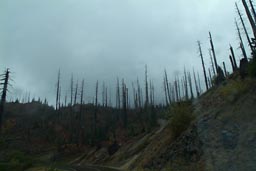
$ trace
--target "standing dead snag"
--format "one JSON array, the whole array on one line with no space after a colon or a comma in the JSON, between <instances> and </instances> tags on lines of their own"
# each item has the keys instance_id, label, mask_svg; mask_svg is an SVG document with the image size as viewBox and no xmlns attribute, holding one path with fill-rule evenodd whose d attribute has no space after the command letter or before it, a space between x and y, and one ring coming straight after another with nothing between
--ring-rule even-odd
<instances>
[{"instance_id":1,"label":"standing dead snag","mask_svg":"<svg viewBox=\"0 0 256 171\"><path fill-rule=\"evenodd\" d=\"M225 77L229 76L228 75L226 69L225 62L223 62L223 66Z\"/></svg>"},{"instance_id":2,"label":"standing dead snag","mask_svg":"<svg viewBox=\"0 0 256 171\"><path fill-rule=\"evenodd\" d=\"M198 41L198 43L199 51L202 63L202 64L204 75L206 87L207 91L209 88L207 78L206 73L204 61L201 47L200 41Z\"/></svg>"},{"instance_id":3,"label":"standing dead snag","mask_svg":"<svg viewBox=\"0 0 256 171\"><path fill-rule=\"evenodd\" d=\"M165 68L165 72L164 70L165 74L164 83L164 87L166 92L166 96L167 100L166 103L168 106L171 102L171 95L169 83L167 73Z\"/></svg>"},{"instance_id":4,"label":"standing dead snag","mask_svg":"<svg viewBox=\"0 0 256 171\"><path fill-rule=\"evenodd\" d=\"M148 84L147 71L147 64L145 67L145 99L146 97L145 102L145 108L149 107L148 106L149 101L148 88Z\"/></svg>"},{"instance_id":5,"label":"standing dead snag","mask_svg":"<svg viewBox=\"0 0 256 171\"><path fill-rule=\"evenodd\" d=\"M9 76L10 72L9 69L7 69L4 75L4 78L0 80L3 81L4 81L4 82L0 84L1 85L3 85L2 92L1 100L0 105L0 131L2 127L2 122L4 111L4 106L6 102L6 98L8 89L9 80Z\"/></svg>"},{"instance_id":6,"label":"standing dead snag","mask_svg":"<svg viewBox=\"0 0 256 171\"><path fill-rule=\"evenodd\" d=\"M231 56L232 58L235 70L237 70L238 69L236 61L235 56L233 49L234 48L230 45Z\"/></svg>"},{"instance_id":7,"label":"standing dead snag","mask_svg":"<svg viewBox=\"0 0 256 171\"><path fill-rule=\"evenodd\" d=\"M74 101L74 105L76 105L77 101L78 87L78 79L77 81L75 91Z\"/></svg>"},{"instance_id":8,"label":"standing dead snag","mask_svg":"<svg viewBox=\"0 0 256 171\"><path fill-rule=\"evenodd\" d=\"M255 39L256 37L256 26L251 14L248 6L245 0L242 0L243 5L245 9L248 19L252 28L254 36Z\"/></svg>"},{"instance_id":9,"label":"standing dead snag","mask_svg":"<svg viewBox=\"0 0 256 171\"><path fill-rule=\"evenodd\" d=\"M238 35L240 42L240 47L242 52L245 59L247 60L247 55L245 50L243 41L239 27L237 21L235 21L235 23L237 30Z\"/></svg>"},{"instance_id":10,"label":"standing dead snag","mask_svg":"<svg viewBox=\"0 0 256 171\"><path fill-rule=\"evenodd\" d=\"M209 54L211 62L211 65L214 76L216 75L216 71L214 65L213 58L211 53L211 49L209 49Z\"/></svg>"},{"instance_id":11,"label":"standing dead snag","mask_svg":"<svg viewBox=\"0 0 256 171\"><path fill-rule=\"evenodd\" d=\"M120 110L120 103L121 105L120 100L120 89L119 82L119 78L117 78L117 85L116 89L117 87L116 94L116 108Z\"/></svg>"},{"instance_id":12,"label":"standing dead snag","mask_svg":"<svg viewBox=\"0 0 256 171\"><path fill-rule=\"evenodd\" d=\"M191 99L194 99L193 88L192 84L192 80L190 72L188 72L188 79L190 90Z\"/></svg>"},{"instance_id":13,"label":"standing dead snag","mask_svg":"<svg viewBox=\"0 0 256 171\"><path fill-rule=\"evenodd\" d=\"M237 11L238 14L243 27L247 40L251 50L253 53L253 48L249 35L245 25L244 21L242 17L242 15L238 7L237 3L235 3L235 4Z\"/></svg>"},{"instance_id":14,"label":"standing dead snag","mask_svg":"<svg viewBox=\"0 0 256 171\"><path fill-rule=\"evenodd\" d=\"M95 107L93 119L93 131L96 136L97 121L97 117L98 103L98 81L97 79L96 85L95 100Z\"/></svg>"},{"instance_id":15,"label":"standing dead snag","mask_svg":"<svg viewBox=\"0 0 256 171\"><path fill-rule=\"evenodd\" d=\"M59 107L60 95L60 70L59 68L58 75L57 83L56 87L57 85L56 99L56 109L57 111Z\"/></svg>"},{"instance_id":16,"label":"standing dead snag","mask_svg":"<svg viewBox=\"0 0 256 171\"><path fill-rule=\"evenodd\" d=\"M124 127L127 128L127 95L128 89L126 88L126 84L124 82L124 78L122 81L122 95L123 109L123 119Z\"/></svg>"},{"instance_id":17,"label":"standing dead snag","mask_svg":"<svg viewBox=\"0 0 256 171\"><path fill-rule=\"evenodd\" d=\"M71 90L70 88L71 92L70 92L71 94L70 99L71 97L70 102L71 107L72 109L73 101L73 83L74 85L73 79L73 75L72 73L71 80L71 88L70 86Z\"/></svg>"},{"instance_id":18,"label":"standing dead snag","mask_svg":"<svg viewBox=\"0 0 256 171\"><path fill-rule=\"evenodd\" d=\"M209 32L209 36L210 40L211 50L213 55L215 67L217 73L218 75L218 71L217 68L218 70L218 65L216 57L215 50L212 38L211 33L212 32Z\"/></svg>"},{"instance_id":19,"label":"standing dead snag","mask_svg":"<svg viewBox=\"0 0 256 171\"><path fill-rule=\"evenodd\" d=\"M84 90L84 79L82 80L81 91L80 104L80 111L79 118L81 121L82 110L83 104Z\"/></svg>"},{"instance_id":20,"label":"standing dead snag","mask_svg":"<svg viewBox=\"0 0 256 171\"><path fill-rule=\"evenodd\" d=\"M195 85L196 89L197 97L201 96L200 95L199 87L197 81L197 80L194 69L193 67L193 73Z\"/></svg>"}]
</instances>

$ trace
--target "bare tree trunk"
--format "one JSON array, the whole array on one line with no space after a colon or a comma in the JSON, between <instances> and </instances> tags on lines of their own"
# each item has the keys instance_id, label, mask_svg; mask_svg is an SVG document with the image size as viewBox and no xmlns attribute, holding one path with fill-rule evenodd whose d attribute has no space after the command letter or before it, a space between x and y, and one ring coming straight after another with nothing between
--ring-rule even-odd
<instances>
[{"instance_id":1,"label":"bare tree trunk","mask_svg":"<svg viewBox=\"0 0 256 171\"><path fill-rule=\"evenodd\" d=\"M193 73L195 85L196 89L197 97L201 96L200 95L200 93L197 81L194 69L193 68Z\"/></svg>"},{"instance_id":2,"label":"bare tree trunk","mask_svg":"<svg viewBox=\"0 0 256 171\"><path fill-rule=\"evenodd\" d=\"M204 62L203 56L202 53L201 45L199 41L198 42L199 51L202 63L202 64L204 75L206 87L207 91L209 89L208 84L206 73ZM212 45L212 49L215 49L213 47ZM211 37L210 38L211 40ZM216 69L217 71L217 68Z\"/></svg>"},{"instance_id":3,"label":"bare tree trunk","mask_svg":"<svg viewBox=\"0 0 256 171\"><path fill-rule=\"evenodd\" d=\"M165 85L166 83L165 87L166 85L166 89L168 100L168 104L172 103L171 102L171 97L169 83L168 78L166 70L165 71Z\"/></svg>"},{"instance_id":4,"label":"bare tree trunk","mask_svg":"<svg viewBox=\"0 0 256 171\"><path fill-rule=\"evenodd\" d=\"M215 68L214 65L215 67L213 60L212 54L211 53L211 49L209 49L209 54L211 62L212 70L215 77L216 73Z\"/></svg>"},{"instance_id":5,"label":"bare tree trunk","mask_svg":"<svg viewBox=\"0 0 256 171\"><path fill-rule=\"evenodd\" d=\"M242 0L242 2L246 12L248 18L253 31L254 37L255 39L256 37L256 26L251 14L248 6L245 0Z\"/></svg>"},{"instance_id":6,"label":"bare tree trunk","mask_svg":"<svg viewBox=\"0 0 256 171\"><path fill-rule=\"evenodd\" d=\"M236 26L238 34L238 35L240 42L240 47L242 51L243 55L246 60L248 60L247 55L245 50L244 45L241 34L237 21L235 21Z\"/></svg>"},{"instance_id":7,"label":"bare tree trunk","mask_svg":"<svg viewBox=\"0 0 256 171\"><path fill-rule=\"evenodd\" d=\"M73 75L72 73L71 80L71 102L70 103L72 109L73 101L73 86L74 82L73 79Z\"/></svg>"},{"instance_id":8,"label":"bare tree trunk","mask_svg":"<svg viewBox=\"0 0 256 171\"><path fill-rule=\"evenodd\" d=\"M188 79L190 90L191 99L194 99L194 95L193 91L192 80L190 72L188 74Z\"/></svg>"},{"instance_id":9,"label":"bare tree trunk","mask_svg":"<svg viewBox=\"0 0 256 171\"><path fill-rule=\"evenodd\" d=\"M57 85L56 98L56 109L57 111L59 106L59 102L60 98L59 100L60 95L59 97L60 87L60 70L59 68L58 75L57 83L56 87Z\"/></svg>"},{"instance_id":10,"label":"bare tree trunk","mask_svg":"<svg viewBox=\"0 0 256 171\"><path fill-rule=\"evenodd\" d=\"M123 115L123 119L124 127L127 128L127 96L126 92L127 94L127 89L125 84L123 79L122 81L122 95L123 99L122 97L123 107L123 113L124 111Z\"/></svg>"},{"instance_id":11,"label":"bare tree trunk","mask_svg":"<svg viewBox=\"0 0 256 171\"><path fill-rule=\"evenodd\" d=\"M225 62L223 62L223 66L225 75L226 78L228 76L225 64Z\"/></svg>"},{"instance_id":12,"label":"bare tree trunk","mask_svg":"<svg viewBox=\"0 0 256 171\"><path fill-rule=\"evenodd\" d=\"M218 75L218 65L216 56L215 51L215 50L212 38L211 33L210 31L209 33L210 43L213 56L214 59L215 69Z\"/></svg>"},{"instance_id":13,"label":"bare tree trunk","mask_svg":"<svg viewBox=\"0 0 256 171\"><path fill-rule=\"evenodd\" d=\"M249 45L252 52L254 52L254 49L251 42L248 32L245 25L244 21L242 17L242 15L238 7L237 3L235 3L236 8L240 19L245 33L246 35L247 40Z\"/></svg>"},{"instance_id":14,"label":"bare tree trunk","mask_svg":"<svg viewBox=\"0 0 256 171\"><path fill-rule=\"evenodd\" d=\"M75 91L74 101L74 105L78 104L77 103L77 99L78 87L78 79L77 81Z\"/></svg>"},{"instance_id":15,"label":"bare tree trunk","mask_svg":"<svg viewBox=\"0 0 256 171\"><path fill-rule=\"evenodd\" d=\"M80 114L79 118L81 121L82 110L83 104L84 90L84 79L82 80L81 91L80 104Z\"/></svg>"},{"instance_id":16,"label":"bare tree trunk","mask_svg":"<svg viewBox=\"0 0 256 171\"><path fill-rule=\"evenodd\" d=\"M9 80L9 76L10 72L9 69L7 69L4 74L4 78L0 80L5 82L0 84L1 85L3 85L2 92L2 94L0 104L0 131L2 130L2 126L4 111L5 107L6 99L8 88Z\"/></svg>"},{"instance_id":17,"label":"bare tree trunk","mask_svg":"<svg viewBox=\"0 0 256 171\"><path fill-rule=\"evenodd\" d=\"M231 56L232 56L234 66L237 71L237 67L238 69L237 65L234 52L233 49L234 48L230 45Z\"/></svg>"},{"instance_id":18,"label":"bare tree trunk","mask_svg":"<svg viewBox=\"0 0 256 171\"><path fill-rule=\"evenodd\" d=\"M147 64L145 67L145 108L149 107L148 106L149 101L148 88L148 82L147 73L148 75L147 70Z\"/></svg>"}]
</instances>

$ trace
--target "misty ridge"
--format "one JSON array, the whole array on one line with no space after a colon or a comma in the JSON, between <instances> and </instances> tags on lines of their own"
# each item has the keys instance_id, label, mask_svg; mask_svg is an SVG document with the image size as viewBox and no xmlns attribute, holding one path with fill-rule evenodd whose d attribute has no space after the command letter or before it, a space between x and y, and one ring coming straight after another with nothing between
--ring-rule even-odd
<instances>
[{"instance_id":1,"label":"misty ridge","mask_svg":"<svg viewBox=\"0 0 256 171\"><path fill-rule=\"evenodd\" d=\"M201 171L220 170L241 170L248 171L256 169L255 158L256 128L255 130L256 68L256 14L254 0L242 0L237 2L221 1L158 1L149 0L120 2L114 1L106 2L100 1L86 2L81 0L73 1L37 1L25 0L24 2L14 1L4 1L0 3L3 7L0 13L0 21L5 24L0 30L0 34L3 38L0 43L1 68L4 69L0 77L1 100L0 105L0 171L62 171L66 170L75 171L105 170L122 171L144 171L159 170L163 171L182 170Z\"/></svg>"}]
</instances>

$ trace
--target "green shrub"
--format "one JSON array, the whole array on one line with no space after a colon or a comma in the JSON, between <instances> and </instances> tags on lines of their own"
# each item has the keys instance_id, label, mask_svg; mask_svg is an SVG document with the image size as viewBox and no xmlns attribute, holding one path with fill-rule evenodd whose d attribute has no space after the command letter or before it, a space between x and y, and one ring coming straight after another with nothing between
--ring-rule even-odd
<instances>
[{"instance_id":1,"label":"green shrub","mask_svg":"<svg viewBox=\"0 0 256 171\"><path fill-rule=\"evenodd\" d=\"M193 113L193 108L191 102L184 102L177 104L173 106L172 105L171 112L170 110L172 116L171 121L171 128L173 137L176 138L180 136L189 126L191 122L194 118Z\"/></svg>"}]
</instances>

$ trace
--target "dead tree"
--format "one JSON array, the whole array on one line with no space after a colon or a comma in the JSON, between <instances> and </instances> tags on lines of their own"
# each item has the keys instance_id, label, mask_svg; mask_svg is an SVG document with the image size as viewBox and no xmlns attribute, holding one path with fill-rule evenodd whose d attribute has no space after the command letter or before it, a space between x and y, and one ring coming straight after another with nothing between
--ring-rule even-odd
<instances>
[{"instance_id":1,"label":"dead tree","mask_svg":"<svg viewBox=\"0 0 256 171\"><path fill-rule=\"evenodd\" d=\"M235 56L233 49L233 48L230 44L230 48L231 56L233 60L233 63L236 71L238 69L236 61Z\"/></svg>"},{"instance_id":2,"label":"dead tree","mask_svg":"<svg viewBox=\"0 0 256 171\"><path fill-rule=\"evenodd\" d=\"M212 32L209 32L209 36L210 40L211 49L213 56L215 67L217 74L218 74L217 68L218 70L218 65L216 57L215 50L212 38L211 33Z\"/></svg>"},{"instance_id":3,"label":"dead tree","mask_svg":"<svg viewBox=\"0 0 256 171\"><path fill-rule=\"evenodd\" d=\"M124 80L122 80L122 96L123 110L123 123L125 128L127 128L127 88L124 82Z\"/></svg>"},{"instance_id":4,"label":"dead tree","mask_svg":"<svg viewBox=\"0 0 256 171\"><path fill-rule=\"evenodd\" d=\"M153 106L154 106L154 86L152 80L150 80L150 105Z\"/></svg>"},{"instance_id":5,"label":"dead tree","mask_svg":"<svg viewBox=\"0 0 256 171\"><path fill-rule=\"evenodd\" d=\"M105 82L103 82L102 89L102 105L104 108L105 104Z\"/></svg>"},{"instance_id":6,"label":"dead tree","mask_svg":"<svg viewBox=\"0 0 256 171\"><path fill-rule=\"evenodd\" d=\"M2 125L5 106L7 93L8 89L9 81L10 72L8 68L2 76L5 76L0 80L4 82L2 83L0 83L0 85L3 85L3 88L0 90L2 90L2 94L0 104L0 132L2 128Z\"/></svg>"},{"instance_id":7,"label":"dead tree","mask_svg":"<svg viewBox=\"0 0 256 171\"><path fill-rule=\"evenodd\" d=\"M74 101L74 105L76 105L77 101L78 89L78 79L77 81L75 91Z\"/></svg>"},{"instance_id":8,"label":"dead tree","mask_svg":"<svg viewBox=\"0 0 256 171\"><path fill-rule=\"evenodd\" d=\"M193 73L195 86L197 95L198 98L200 95L199 87L197 81L194 69L193 68Z\"/></svg>"},{"instance_id":9,"label":"dead tree","mask_svg":"<svg viewBox=\"0 0 256 171\"><path fill-rule=\"evenodd\" d=\"M80 113L79 118L81 121L82 109L84 101L83 99L84 97L84 80L83 78L81 87L80 100Z\"/></svg>"},{"instance_id":10,"label":"dead tree","mask_svg":"<svg viewBox=\"0 0 256 171\"><path fill-rule=\"evenodd\" d=\"M225 62L223 62L223 66L225 77L227 77L228 76L226 68Z\"/></svg>"},{"instance_id":11,"label":"dead tree","mask_svg":"<svg viewBox=\"0 0 256 171\"><path fill-rule=\"evenodd\" d=\"M243 29L245 33L248 43L252 52L253 52L253 48L249 35L244 22L242 15L238 7L237 3L235 3L235 4L237 11L238 14L243 27Z\"/></svg>"},{"instance_id":12,"label":"dead tree","mask_svg":"<svg viewBox=\"0 0 256 171\"><path fill-rule=\"evenodd\" d=\"M208 91L209 88L207 78L205 67L203 56L200 42L199 40L198 42L199 51L200 55L202 64L203 70L205 81L206 88ZM212 46L213 51L214 51L214 47ZM211 33L210 35L210 41L211 39Z\"/></svg>"},{"instance_id":13,"label":"dead tree","mask_svg":"<svg viewBox=\"0 0 256 171\"><path fill-rule=\"evenodd\" d=\"M61 86L59 87L59 91L58 104L58 111L61 107L61 99L60 101L61 97Z\"/></svg>"},{"instance_id":14,"label":"dead tree","mask_svg":"<svg viewBox=\"0 0 256 171\"><path fill-rule=\"evenodd\" d=\"M216 71L214 65L213 59L211 51L211 49L209 49L209 54L211 62L212 69L214 76L216 75Z\"/></svg>"},{"instance_id":15,"label":"dead tree","mask_svg":"<svg viewBox=\"0 0 256 171\"><path fill-rule=\"evenodd\" d=\"M96 136L97 122L97 117L98 103L98 81L97 79L96 85L95 100L95 107L93 119L93 131Z\"/></svg>"},{"instance_id":16,"label":"dead tree","mask_svg":"<svg viewBox=\"0 0 256 171\"><path fill-rule=\"evenodd\" d=\"M233 72L237 71L236 70L235 67L232 56L230 54L229 57L232 67Z\"/></svg>"},{"instance_id":17,"label":"dead tree","mask_svg":"<svg viewBox=\"0 0 256 171\"><path fill-rule=\"evenodd\" d=\"M242 52L245 59L248 60L247 55L245 50L243 41L239 27L237 21L235 21L237 31L240 42L240 47Z\"/></svg>"},{"instance_id":18,"label":"dead tree","mask_svg":"<svg viewBox=\"0 0 256 171\"><path fill-rule=\"evenodd\" d=\"M60 98L60 68L58 72L58 77L56 87L57 85L56 96L56 110L58 110Z\"/></svg>"},{"instance_id":19,"label":"dead tree","mask_svg":"<svg viewBox=\"0 0 256 171\"><path fill-rule=\"evenodd\" d=\"M184 89L185 99L188 100L188 80L186 70L184 66Z\"/></svg>"},{"instance_id":20,"label":"dead tree","mask_svg":"<svg viewBox=\"0 0 256 171\"><path fill-rule=\"evenodd\" d=\"M202 91L202 90L200 77L199 76L199 72L197 72L198 81L199 89L200 95ZM216 72L217 72L217 71L216 70Z\"/></svg>"},{"instance_id":21,"label":"dead tree","mask_svg":"<svg viewBox=\"0 0 256 171\"><path fill-rule=\"evenodd\" d=\"M71 80L71 88L70 86L71 90L70 88L71 92L71 97L70 95L71 99L70 104L72 108L73 102L73 91L74 87L73 89L74 82L73 79L73 75L72 73Z\"/></svg>"},{"instance_id":22,"label":"dead tree","mask_svg":"<svg viewBox=\"0 0 256 171\"><path fill-rule=\"evenodd\" d=\"M254 8L254 4L253 4L252 0L249 0L250 5L253 17L254 17L254 21L256 22L256 13Z\"/></svg>"},{"instance_id":23,"label":"dead tree","mask_svg":"<svg viewBox=\"0 0 256 171\"><path fill-rule=\"evenodd\" d=\"M164 88L165 98L166 106L168 106L169 105L168 96L166 84L169 84L165 82L167 81L166 80L164 76L164 86L163 84Z\"/></svg>"},{"instance_id":24,"label":"dead tree","mask_svg":"<svg viewBox=\"0 0 256 171\"><path fill-rule=\"evenodd\" d=\"M137 91L138 95L138 105L141 110L142 107L142 103L143 105L142 100L142 91L140 85L138 77L137 79L137 89L138 93Z\"/></svg>"},{"instance_id":25,"label":"dead tree","mask_svg":"<svg viewBox=\"0 0 256 171\"><path fill-rule=\"evenodd\" d=\"M165 73L165 85L164 85L166 88L166 94L168 98L168 103L166 104L170 104L171 102L171 96L169 84L168 78L166 70L164 71Z\"/></svg>"},{"instance_id":26,"label":"dead tree","mask_svg":"<svg viewBox=\"0 0 256 171\"><path fill-rule=\"evenodd\" d=\"M138 107L137 97L137 93L133 82L132 83L133 97L134 104L134 108L137 109Z\"/></svg>"},{"instance_id":27,"label":"dead tree","mask_svg":"<svg viewBox=\"0 0 256 171\"><path fill-rule=\"evenodd\" d=\"M120 110L120 103L121 105L120 100L120 91L119 78L117 78L117 82L116 93L116 108Z\"/></svg>"},{"instance_id":28,"label":"dead tree","mask_svg":"<svg viewBox=\"0 0 256 171\"><path fill-rule=\"evenodd\" d=\"M108 87L106 85L105 90L105 107L108 107Z\"/></svg>"},{"instance_id":29,"label":"dead tree","mask_svg":"<svg viewBox=\"0 0 256 171\"><path fill-rule=\"evenodd\" d=\"M194 95L193 91L192 80L190 72L188 72L188 81L190 89L190 90L191 99L194 99Z\"/></svg>"},{"instance_id":30,"label":"dead tree","mask_svg":"<svg viewBox=\"0 0 256 171\"><path fill-rule=\"evenodd\" d=\"M242 0L243 5L245 9L248 19L252 28L254 36L255 39L256 37L256 27L255 23L251 14L248 6L245 0Z\"/></svg>"},{"instance_id":31,"label":"dead tree","mask_svg":"<svg viewBox=\"0 0 256 171\"><path fill-rule=\"evenodd\" d=\"M148 106L149 101L148 86L148 77L147 68L147 64L145 67L145 108L149 107Z\"/></svg>"}]
</instances>

